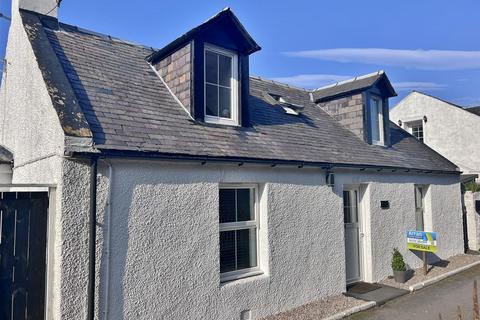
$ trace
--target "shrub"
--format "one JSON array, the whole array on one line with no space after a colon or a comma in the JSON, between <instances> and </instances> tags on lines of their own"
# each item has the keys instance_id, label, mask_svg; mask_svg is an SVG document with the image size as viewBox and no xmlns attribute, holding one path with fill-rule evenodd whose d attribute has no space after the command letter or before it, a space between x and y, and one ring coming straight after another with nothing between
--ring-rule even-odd
<instances>
[{"instance_id":1,"label":"shrub","mask_svg":"<svg viewBox=\"0 0 480 320\"><path fill-rule=\"evenodd\" d=\"M465 184L464 184L466 192L467 191L476 192L480 192L480 184L479 184L475 182L470 182Z\"/></svg>"},{"instance_id":2,"label":"shrub","mask_svg":"<svg viewBox=\"0 0 480 320\"><path fill-rule=\"evenodd\" d=\"M397 248L394 248L393 252L392 261L392 267L393 271L406 271L406 266L402 255L398 250Z\"/></svg>"}]
</instances>

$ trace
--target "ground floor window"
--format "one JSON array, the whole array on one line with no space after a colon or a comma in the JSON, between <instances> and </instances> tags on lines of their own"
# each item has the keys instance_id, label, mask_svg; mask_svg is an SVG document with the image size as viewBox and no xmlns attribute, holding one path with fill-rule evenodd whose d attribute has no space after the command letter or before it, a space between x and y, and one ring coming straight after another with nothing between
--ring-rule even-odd
<instances>
[{"instance_id":1,"label":"ground floor window","mask_svg":"<svg viewBox=\"0 0 480 320\"><path fill-rule=\"evenodd\" d=\"M425 229L425 196L427 188L427 186L421 185L415 185L415 210L416 230L419 231L424 231Z\"/></svg>"},{"instance_id":2,"label":"ground floor window","mask_svg":"<svg viewBox=\"0 0 480 320\"><path fill-rule=\"evenodd\" d=\"M258 230L259 228L257 206L257 188L254 186L230 186L226 185L219 188L219 201L220 257L220 272L222 281L227 281L254 274L258 274L258 252L257 248L258 240Z\"/></svg>"}]
</instances>

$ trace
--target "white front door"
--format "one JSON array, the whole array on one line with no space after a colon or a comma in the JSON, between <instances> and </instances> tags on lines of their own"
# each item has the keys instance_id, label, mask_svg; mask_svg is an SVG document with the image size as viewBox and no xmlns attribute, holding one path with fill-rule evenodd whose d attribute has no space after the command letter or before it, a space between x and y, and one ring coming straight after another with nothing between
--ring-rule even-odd
<instances>
[{"instance_id":1,"label":"white front door","mask_svg":"<svg viewBox=\"0 0 480 320\"><path fill-rule=\"evenodd\" d=\"M344 209L345 246L346 266L346 282L349 284L362 280L361 263L361 233L359 221L359 193L357 188L343 191Z\"/></svg>"}]
</instances>

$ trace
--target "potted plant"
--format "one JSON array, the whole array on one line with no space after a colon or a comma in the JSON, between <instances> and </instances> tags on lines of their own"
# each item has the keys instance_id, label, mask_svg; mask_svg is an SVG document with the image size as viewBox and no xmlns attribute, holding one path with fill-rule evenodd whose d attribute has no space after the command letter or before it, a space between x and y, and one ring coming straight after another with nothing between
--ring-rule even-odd
<instances>
[{"instance_id":1,"label":"potted plant","mask_svg":"<svg viewBox=\"0 0 480 320\"><path fill-rule=\"evenodd\" d=\"M398 250L397 248L394 248L393 253L392 259L392 263L391 263L395 281L399 283L405 283L407 280L406 264L405 263L402 255Z\"/></svg>"}]
</instances>

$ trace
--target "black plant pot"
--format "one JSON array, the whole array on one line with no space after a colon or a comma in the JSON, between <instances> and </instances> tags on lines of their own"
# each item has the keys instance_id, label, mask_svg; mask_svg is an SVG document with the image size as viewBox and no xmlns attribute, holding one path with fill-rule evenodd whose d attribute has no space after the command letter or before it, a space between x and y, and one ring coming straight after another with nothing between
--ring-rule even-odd
<instances>
[{"instance_id":1,"label":"black plant pot","mask_svg":"<svg viewBox=\"0 0 480 320\"><path fill-rule=\"evenodd\" d=\"M405 283L407 280L407 271L394 271L394 278L397 283Z\"/></svg>"}]
</instances>

